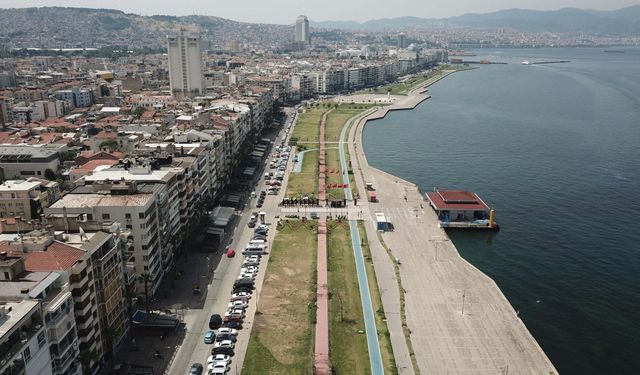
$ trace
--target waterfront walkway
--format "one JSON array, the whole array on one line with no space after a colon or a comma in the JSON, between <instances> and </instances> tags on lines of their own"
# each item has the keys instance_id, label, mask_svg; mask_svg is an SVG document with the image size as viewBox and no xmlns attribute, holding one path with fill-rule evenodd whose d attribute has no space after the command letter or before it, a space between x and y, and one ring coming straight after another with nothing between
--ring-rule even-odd
<instances>
[{"instance_id":1,"label":"waterfront walkway","mask_svg":"<svg viewBox=\"0 0 640 375\"><path fill-rule=\"evenodd\" d=\"M351 128L348 143L355 180L360 197L366 197L364 182L372 182L380 203L358 202L366 225L378 281L384 280L385 275L391 277L388 255L380 253L386 244L394 258L399 259L400 282L405 293L405 306L406 322L418 372L435 374L557 374L554 367L493 280L462 258L444 231L439 227L436 215L427 205L416 185L369 166L362 149L362 128L367 120L363 119ZM375 212L383 212L395 226L395 231L382 234L383 244L379 241L374 224ZM395 353L400 375L410 370L400 364L406 362L401 353ZM398 328L393 323L394 319L389 319L388 323L392 339ZM383 293L385 312L389 314ZM380 116L379 111L369 117ZM392 340L395 352L397 342ZM412 102L407 100L406 105L411 106Z\"/></svg>"},{"instance_id":2,"label":"waterfront walkway","mask_svg":"<svg viewBox=\"0 0 640 375\"><path fill-rule=\"evenodd\" d=\"M353 250L357 273L359 289L364 318L371 369L372 375L384 375L384 368L379 344L378 335L373 308L363 253L361 245L361 237L356 220L349 220L350 231ZM357 115L348 120L341 130L339 151L343 183L347 186L344 190L345 196L351 202L352 196L347 165L345 147L345 140L347 132L352 123L358 119L373 111L369 111L364 114Z\"/></svg>"}]
</instances>

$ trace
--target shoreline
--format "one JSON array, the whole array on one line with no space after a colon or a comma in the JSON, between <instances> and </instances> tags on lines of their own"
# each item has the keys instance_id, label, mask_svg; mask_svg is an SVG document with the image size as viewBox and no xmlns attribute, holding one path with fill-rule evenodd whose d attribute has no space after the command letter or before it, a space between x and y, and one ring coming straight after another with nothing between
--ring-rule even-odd
<instances>
[{"instance_id":1,"label":"shoreline","mask_svg":"<svg viewBox=\"0 0 640 375\"><path fill-rule=\"evenodd\" d=\"M427 205L420 215L415 205L415 219L402 218L397 220L392 216L401 214L402 208L407 209L418 203L423 208L424 197L416 184L370 166L363 149L362 134L368 121L383 118L391 111L413 109L430 97L424 94L429 86L449 75L455 70L439 76L410 91L406 99L388 106L358 120L350 131L350 151L357 161L361 181L355 180L362 197L367 195L362 186L366 179L380 180L373 184L381 197L381 204L368 204L372 217L375 211L390 211L392 221L399 223L399 231L382 234L383 241L392 251L396 258L411 259L421 266L412 272L412 266L400 266L400 286L407 289L405 302L406 320L401 323L407 325L418 368L426 372L435 369L465 371L472 369L481 373L492 373L506 367L516 371L530 369L548 373L558 373L553 365L494 280L462 257L443 229L436 226L437 218ZM467 315L485 315L480 321L469 323L462 307L462 314L451 309L452 297L456 300L460 298L460 290L463 300L468 297ZM416 273L428 269L439 274L446 268L448 272L431 281L442 285L420 288L421 279ZM428 320L430 312L434 320L431 326L424 326L420 320ZM492 346L497 351L487 357L486 348ZM403 190L412 203L399 199ZM435 262L425 257L424 252L435 254ZM476 357L476 363L469 364L468 353ZM417 290L420 295L415 301L412 297L412 290ZM428 300L440 299L443 305ZM375 238L367 227L368 237ZM407 233L405 227L416 228ZM452 321L459 325L454 331ZM459 349L461 341L465 349ZM438 256L446 258L439 262ZM420 315L416 309L425 312ZM502 341L498 346L494 341Z\"/></svg>"}]
</instances>

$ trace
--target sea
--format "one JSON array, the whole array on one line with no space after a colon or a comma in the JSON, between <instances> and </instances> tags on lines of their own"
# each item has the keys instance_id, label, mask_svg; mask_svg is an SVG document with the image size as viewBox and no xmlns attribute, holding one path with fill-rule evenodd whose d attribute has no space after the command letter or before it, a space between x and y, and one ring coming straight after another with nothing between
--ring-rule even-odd
<instances>
[{"instance_id":1,"label":"sea","mask_svg":"<svg viewBox=\"0 0 640 375\"><path fill-rule=\"evenodd\" d=\"M429 88L430 98L413 110L392 112L384 119L368 123L363 133L365 152L371 165L419 185L423 191L441 188L472 190L496 210L496 219L501 229L498 233L451 232L450 237L464 258L494 279L528 328L561 374L640 374L640 47L619 47L616 54L601 48L497 49L472 51L479 56L464 59L500 61L507 65L476 65L477 69L452 74ZM547 60L570 60L567 64L523 65L522 61L537 62Z\"/></svg>"}]
</instances>

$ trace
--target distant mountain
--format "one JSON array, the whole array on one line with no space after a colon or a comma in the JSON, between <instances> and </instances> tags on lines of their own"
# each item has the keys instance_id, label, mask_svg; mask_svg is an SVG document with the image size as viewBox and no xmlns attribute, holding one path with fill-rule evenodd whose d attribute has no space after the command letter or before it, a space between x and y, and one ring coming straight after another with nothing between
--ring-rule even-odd
<instances>
[{"instance_id":1,"label":"distant mountain","mask_svg":"<svg viewBox=\"0 0 640 375\"><path fill-rule=\"evenodd\" d=\"M162 15L144 16L108 9L99 9L56 7L38 7L40 8L0 9L0 48L61 48L117 46L127 46L131 48L140 48L145 47L162 48L166 47L166 35L174 33L183 27L192 32L196 32L201 35L205 43L220 47L228 41L240 39L244 42L265 45L281 43L291 39L292 25L276 25L244 23L211 16L183 16L179 17Z\"/></svg>"},{"instance_id":2,"label":"distant mountain","mask_svg":"<svg viewBox=\"0 0 640 375\"><path fill-rule=\"evenodd\" d=\"M440 19L432 19L413 17L405 17L373 20L362 23L347 21L335 22L331 21L317 22L311 22L311 26L319 28L341 28L355 30L401 29L415 27L432 27L437 26L491 29L496 28L510 28L525 32L551 32L560 33L577 32L595 35L640 35L640 4L616 10L606 11L586 10L574 8L568 8L552 11L540 11L521 9L512 9L482 14L467 14L455 17Z\"/></svg>"}]
</instances>

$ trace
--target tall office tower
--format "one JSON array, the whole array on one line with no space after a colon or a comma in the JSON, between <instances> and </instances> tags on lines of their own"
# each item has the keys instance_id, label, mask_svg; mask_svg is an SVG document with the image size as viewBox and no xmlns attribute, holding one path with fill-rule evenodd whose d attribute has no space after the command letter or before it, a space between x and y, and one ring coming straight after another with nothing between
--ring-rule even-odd
<instances>
[{"instance_id":1,"label":"tall office tower","mask_svg":"<svg viewBox=\"0 0 640 375\"><path fill-rule=\"evenodd\" d=\"M181 29L179 35L175 36L167 36L167 45L169 60L169 76L172 95L177 98L192 97L204 94L204 81L201 52L200 37L188 36L185 29Z\"/></svg>"},{"instance_id":2,"label":"tall office tower","mask_svg":"<svg viewBox=\"0 0 640 375\"><path fill-rule=\"evenodd\" d=\"M399 35L398 40L398 48L403 49L407 47L406 42L406 38L404 33L402 31Z\"/></svg>"},{"instance_id":3,"label":"tall office tower","mask_svg":"<svg viewBox=\"0 0 640 375\"><path fill-rule=\"evenodd\" d=\"M295 42L301 45L310 45L309 22L306 16L301 15L296 19L295 32Z\"/></svg>"}]
</instances>

